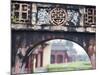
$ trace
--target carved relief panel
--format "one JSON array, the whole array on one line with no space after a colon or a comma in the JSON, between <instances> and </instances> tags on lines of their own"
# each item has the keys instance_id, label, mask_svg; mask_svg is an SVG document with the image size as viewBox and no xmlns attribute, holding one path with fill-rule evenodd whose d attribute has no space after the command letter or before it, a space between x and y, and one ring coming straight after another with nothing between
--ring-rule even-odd
<instances>
[{"instance_id":1,"label":"carved relief panel","mask_svg":"<svg viewBox=\"0 0 100 75\"><path fill-rule=\"evenodd\" d=\"M51 10L50 13L50 22L54 25L64 25L67 20L67 14L66 10L65 10L62 8L55 8Z\"/></svg>"},{"instance_id":2,"label":"carved relief panel","mask_svg":"<svg viewBox=\"0 0 100 75\"><path fill-rule=\"evenodd\" d=\"M48 8L44 8L40 7L38 10L37 17L38 15L37 20L37 25L47 24L51 24L51 26L54 25L58 25L56 26L61 25L71 25L76 26L80 24L79 21L80 23L81 16L81 12L80 14L79 10L67 9L67 7L65 8L58 6L60 7L51 8L53 7Z\"/></svg>"},{"instance_id":3,"label":"carved relief panel","mask_svg":"<svg viewBox=\"0 0 100 75\"><path fill-rule=\"evenodd\" d=\"M46 24L50 23L49 22L49 14L47 10L48 9L42 8L40 9L38 9L37 17L38 21L37 20L37 25Z\"/></svg>"}]
</instances>

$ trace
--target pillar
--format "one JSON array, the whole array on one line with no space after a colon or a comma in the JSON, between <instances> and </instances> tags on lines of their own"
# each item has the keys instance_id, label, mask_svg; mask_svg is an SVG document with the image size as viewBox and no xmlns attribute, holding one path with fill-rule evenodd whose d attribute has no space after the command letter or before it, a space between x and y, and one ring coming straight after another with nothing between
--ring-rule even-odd
<instances>
[{"instance_id":1,"label":"pillar","mask_svg":"<svg viewBox=\"0 0 100 75\"><path fill-rule=\"evenodd\" d=\"M51 45L50 44L46 46L43 50L43 67L46 67L49 63L50 65L51 55Z\"/></svg>"},{"instance_id":2,"label":"pillar","mask_svg":"<svg viewBox=\"0 0 100 75\"><path fill-rule=\"evenodd\" d=\"M40 67L41 60L41 56L39 52L38 54L38 58L37 67Z\"/></svg>"},{"instance_id":3,"label":"pillar","mask_svg":"<svg viewBox=\"0 0 100 75\"><path fill-rule=\"evenodd\" d=\"M96 47L95 40L94 39L90 39L89 44L88 51L88 55L89 55L92 67L94 70L96 67Z\"/></svg>"}]
</instances>

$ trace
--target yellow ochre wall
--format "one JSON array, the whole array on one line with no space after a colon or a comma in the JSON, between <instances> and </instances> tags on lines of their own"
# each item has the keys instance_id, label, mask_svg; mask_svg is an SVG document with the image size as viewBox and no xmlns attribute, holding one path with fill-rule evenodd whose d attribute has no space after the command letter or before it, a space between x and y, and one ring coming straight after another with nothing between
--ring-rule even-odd
<instances>
[{"instance_id":1,"label":"yellow ochre wall","mask_svg":"<svg viewBox=\"0 0 100 75\"><path fill-rule=\"evenodd\" d=\"M43 51L43 67L46 67L49 63L50 65L51 53L51 44L50 44L46 46Z\"/></svg>"}]
</instances>

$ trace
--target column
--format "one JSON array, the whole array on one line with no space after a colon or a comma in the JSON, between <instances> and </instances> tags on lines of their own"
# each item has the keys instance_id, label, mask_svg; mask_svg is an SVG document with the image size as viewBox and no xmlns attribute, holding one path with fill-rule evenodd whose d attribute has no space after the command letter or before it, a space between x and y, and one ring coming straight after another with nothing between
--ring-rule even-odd
<instances>
[{"instance_id":1,"label":"column","mask_svg":"<svg viewBox=\"0 0 100 75\"><path fill-rule=\"evenodd\" d=\"M40 67L41 60L40 62L41 59L41 56L39 52L38 54L38 58L37 67Z\"/></svg>"}]
</instances>

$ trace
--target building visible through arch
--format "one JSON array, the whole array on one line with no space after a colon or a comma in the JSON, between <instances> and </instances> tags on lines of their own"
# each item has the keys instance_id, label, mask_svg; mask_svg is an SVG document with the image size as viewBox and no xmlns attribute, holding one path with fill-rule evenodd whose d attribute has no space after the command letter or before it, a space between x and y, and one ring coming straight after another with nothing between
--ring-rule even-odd
<instances>
[{"instance_id":1,"label":"building visible through arch","mask_svg":"<svg viewBox=\"0 0 100 75\"><path fill-rule=\"evenodd\" d=\"M75 42L74 44L73 42L61 39L57 39L60 40L65 41L67 42L57 42L57 41L55 38L56 43L52 42L51 44L50 42L48 43L49 42L42 43L36 47L32 54L33 55L29 58L33 58L33 61L29 62L32 63L34 65L34 69L33 67L34 72L47 72L47 66L51 64L67 64L75 62L84 62L82 61L86 62L89 62L88 64L90 64L90 61L89 57L86 52L85 52L83 48L82 48L78 45L76 44L78 48L78 49L74 48L73 46L72 48L72 43L74 46ZM43 48L42 45L45 45ZM79 49L80 49L80 51L78 50ZM33 62L34 61L36 62Z\"/></svg>"}]
</instances>

